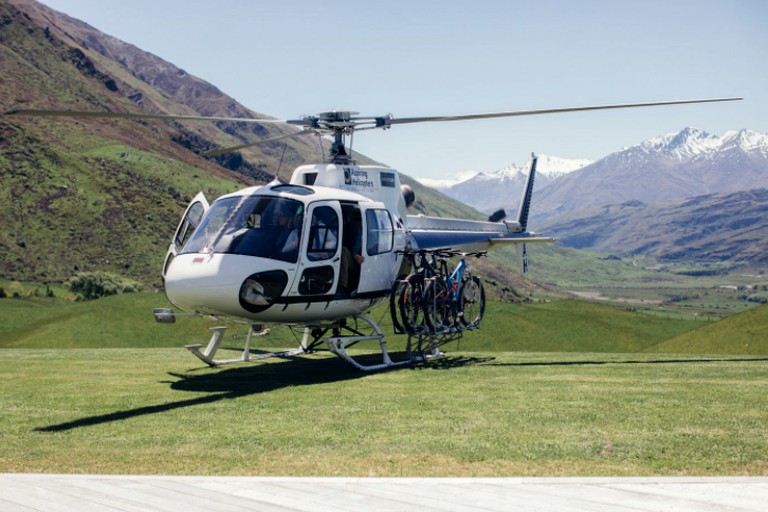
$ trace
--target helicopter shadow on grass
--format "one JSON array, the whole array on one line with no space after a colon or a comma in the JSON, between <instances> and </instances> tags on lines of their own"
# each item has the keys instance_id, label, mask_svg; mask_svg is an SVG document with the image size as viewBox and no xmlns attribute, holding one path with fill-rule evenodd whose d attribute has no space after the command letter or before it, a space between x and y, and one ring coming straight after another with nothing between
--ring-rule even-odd
<instances>
[{"instance_id":1,"label":"helicopter shadow on grass","mask_svg":"<svg viewBox=\"0 0 768 512\"><path fill-rule=\"evenodd\" d=\"M201 396L96 415L33 429L38 432L60 432L168 412L173 410L210 404L226 400L267 393L287 387L322 385L364 379L368 374L354 369L336 357L309 358L303 357L285 357L280 361L261 364L250 364L213 369L206 367L191 369L182 373L167 373L176 380L159 382L169 385L172 390L182 392L207 393ZM398 369L448 369L486 362L495 358L448 356L428 363L397 367L373 373L377 374ZM407 359L407 353L391 353L393 361Z\"/></svg>"},{"instance_id":2,"label":"helicopter shadow on grass","mask_svg":"<svg viewBox=\"0 0 768 512\"><path fill-rule=\"evenodd\" d=\"M356 370L336 357L313 358L297 357L285 357L281 361L264 364L253 364L214 369L206 367L191 369L183 373L168 372L177 380L159 382L168 385L175 391L200 393L207 394L193 398L117 411L87 417L34 429L37 432L62 432L83 427L88 427L186 408L199 406L269 392L288 387L316 385L358 380L370 375ZM438 369L443 370L493 361L493 357L484 358L459 356L446 356L426 363L394 367L373 374L396 370ZM392 360L402 360L408 357L406 353L393 352Z\"/></svg>"},{"instance_id":3,"label":"helicopter shadow on grass","mask_svg":"<svg viewBox=\"0 0 768 512\"><path fill-rule=\"evenodd\" d=\"M365 374L354 369L335 357L321 358L285 357L281 361L266 363L246 364L212 369L207 367L191 369L182 373L171 372L167 374L177 380L158 381L162 384L168 384L173 391L185 392L206 393L205 395L192 398L144 406L87 417L34 429L39 432L58 432L168 412L173 410L210 404L225 400L266 393L287 387L320 385L361 379Z\"/></svg>"},{"instance_id":4,"label":"helicopter shadow on grass","mask_svg":"<svg viewBox=\"0 0 768 512\"><path fill-rule=\"evenodd\" d=\"M492 356L475 356L453 355L445 355L439 358L431 360L427 362L414 365L412 368L424 370L448 370L475 365L493 365L496 358Z\"/></svg>"}]
</instances>

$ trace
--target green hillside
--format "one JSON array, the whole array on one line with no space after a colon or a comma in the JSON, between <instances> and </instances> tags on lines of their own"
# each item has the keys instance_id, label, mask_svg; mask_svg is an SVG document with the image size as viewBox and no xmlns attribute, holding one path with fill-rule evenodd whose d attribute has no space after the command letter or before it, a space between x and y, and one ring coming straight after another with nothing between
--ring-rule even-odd
<instances>
[{"instance_id":1,"label":"green hillside","mask_svg":"<svg viewBox=\"0 0 768 512\"><path fill-rule=\"evenodd\" d=\"M692 320L675 320L651 316L616 307L577 300L560 300L543 303L517 304L490 303L479 331L473 333L466 346L467 350L546 352L600 352L631 353L643 351L665 340L695 328L699 324Z\"/></svg>"},{"instance_id":2,"label":"green hillside","mask_svg":"<svg viewBox=\"0 0 768 512\"><path fill-rule=\"evenodd\" d=\"M80 151L72 151L64 147L26 141L24 151L32 157L20 161L0 153L0 165L3 169L0 220L5 227L0 234L0 252L4 253L2 273L5 277L27 281L63 282L81 271L108 270L152 284L159 284L160 270L167 246L187 202L200 190L213 197L234 190L237 185L225 177L170 159L105 140L90 137L83 140ZM73 129L66 136L76 137L79 130Z\"/></svg>"},{"instance_id":3,"label":"green hillside","mask_svg":"<svg viewBox=\"0 0 768 512\"><path fill-rule=\"evenodd\" d=\"M644 351L673 352L679 351L676 346L668 346L663 342L697 329L703 321L666 319L604 305L575 300L561 300L544 303L518 304L490 302L479 331L467 332L459 341L448 346L446 350L553 352L599 352L632 353ZM219 324L209 319L182 318L174 325L154 323L152 308L169 306L161 293L138 293L114 296L92 301L75 303L59 299L38 298L0 299L0 348L124 348L181 347L186 344L207 341L209 334L207 328ZM385 303L374 310L371 316L382 326L392 351L405 348L406 336L393 335L388 311ZM291 347L297 344L296 333L280 325L258 341L269 347ZM732 331L744 332L743 336L759 336L767 331L763 325L754 335L751 327L738 324ZM231 341L232 346L242 346L245 327L232 327L228 333L240 337ZM764 342L754 344L752 353L768 353L768 345ZM727 324L729 320L716 324L707 324L705 329ZM738 345L729 345L735 353L743 353ZM763 306L761 318L765 320L766 310ZM709 347L702 347L702 353L708 353Z\"/></svg>"},{"instance_id":4,"label":"green hillside","mask_svg":"<svg viewBox=\"0 0 768 512\"><path fill-rule=\"evenodd\" d=\"M694 330L679 335L647 349L648 352L715 354L746 354L751 355L768 354L768 305L762 305L711 324L707 324Z\"/></svg>"},{"instance_id":5,"label":"green hillside","mask_svg":"<svg viewBox=\"0 0 768 512\"><path fill-rule=\"evenodd\" d=\"M765 222L765 212L768 205L768 189L713 194L666 201L649 205L634 201L575 212L545 221L542 229L556 237L565 247L588 248L602 252L630 256L639 254L655 257L664 262L702 261L719 262L732 266L745 265L763 270L768 262L768 226Z\"/></svg>"},{"instance_id":6,"label":"green hillside","mask_svg":"<svg viewBox=\"0 0 768 512\"><path fill-rule=\"evenodd\" d=\"M165 306L167 302L162 294L152 293L138 293L113 296L89 302L69 302L59 299L26 298L22 299L0 299L0 347L42 348L71 349L75 348L164 347L180 347L188 343L204 340L207 326L213 325L209 320L188 319L173 326L155 323L152 314L153 308Z\"/></svg>"},{"instance_id":7,"label":"green hillside","mask_svg":"<svg viewBox=\"0 0 768 512\"><path fill-rule=\"evenodd\" d=\"M189 200L200 190L210 199L244 186L262 183L277 175L287 178L297 165L322 161L323 151L316 137L296 137L261 145L215 159L201 158L199 151L272 137L297 128L265 124L172 122L102 119L35 118L0 115L0 224L0 276L13 280L62 283L81 271L110 271L155 286L160 286L160 270L169 240ZM211 85L156 57L33 1L0 2L0 73L0 113L20 109L54 109L219 116L265 117L247 109ZM405 178L417 191L415 211L461 218L481 218L474 210ZM360 163L372 163L372 159L357 154Z\"/></svg>"}]
</instances>

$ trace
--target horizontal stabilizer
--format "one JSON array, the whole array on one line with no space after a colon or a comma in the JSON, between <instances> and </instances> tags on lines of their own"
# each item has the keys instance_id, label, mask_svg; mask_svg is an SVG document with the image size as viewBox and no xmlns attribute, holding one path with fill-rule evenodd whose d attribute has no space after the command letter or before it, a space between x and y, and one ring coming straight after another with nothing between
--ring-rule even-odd
<instances>
[{"instance_id":1,"label":"horizontal stabilizer","mask_svg":"<svg viewBox=\"0 0 768 512\"><path fill-rule=\"evenodd\" d=\"M491 238L490 241L492 245L501 244L499 245L508 244L515 244L538 243L551 243L556 240L552 237L515 237L511 238Z\"/></svg>"}]
</instances>

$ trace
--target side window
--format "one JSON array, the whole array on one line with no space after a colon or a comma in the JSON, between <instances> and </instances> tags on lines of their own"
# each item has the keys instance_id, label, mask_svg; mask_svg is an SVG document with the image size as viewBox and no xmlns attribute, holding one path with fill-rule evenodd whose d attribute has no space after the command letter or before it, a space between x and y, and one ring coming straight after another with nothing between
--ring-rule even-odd
<instances>
[{"instance_id":1,"label":"side window","mask_svg":"<svg viewBox=\"0 0 768 512\"><path fill-rule=\"evenodd\" d=\"M322 265L322 266L307 268L302 274L299 284L299 293L303 295L312 295L325 294L331 291L334 281L334 268L330 265Z\"/></svg>"},{"instance_id":2,"label":"side window","mask_svg":"<svg viewBox=\"0 0 768 512\"><path fill-rule=\"evenodd\" d=\"M367 241L366 248L368 255L374 255L389 252L393 249L394 232L392 221L388 211L382 209L366 210Z\"/></svg>"},{"instance_id":3,"label":"side window","mask_svg":"<svg viewBox=\"0 0 768 512\"><path fill-rule=\"evenodd\" d=\"M309 260L314 261L329 259L335 255L338 247L339 221L337 213L331 207L325 206L321 206L314 209L311 220L309 236L309 242L307 248L307 256Z\"/></svg>"}]
</instances>

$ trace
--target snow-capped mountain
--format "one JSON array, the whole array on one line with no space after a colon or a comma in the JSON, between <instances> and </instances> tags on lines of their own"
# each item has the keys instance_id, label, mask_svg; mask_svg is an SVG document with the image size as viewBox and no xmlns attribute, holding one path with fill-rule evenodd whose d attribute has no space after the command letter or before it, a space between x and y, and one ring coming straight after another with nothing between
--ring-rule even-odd
<instances>
[{"instance_id":1,"label":"snow-capped mountain","mask_svg":"<svg viewBox=\"0 0 768 512\"><path fill-rule=\"evenodd\" d=\"M719 137L694 128L686 128L679 132L649 139L637 145L612 154L580 170L557 179L536 196L532 216L542 218L597 206L623 203L629 201L640 201L647 204L667 200L768 187L768 135L747 130L729 131Z\"/></svg>"},{"instance_id":2,"label":"snow-capped mountain","mask_svg":"<svg viewBox=\"0 0 768 512\"><path fill-rule=\"evenodd\" d=\"M531 226L557 238L563 245L580 248L590 248L618 254L650 254L666 260L730 260L765 265L768 188L768 135L748 130L728 131L720 137L695 128L685 128L679 132L652 138L596 161L568 161L544 156L540 157L532 209ZM529 162L521 166L513 165L491 173L476 173L444 189L444 193L487 213L503 207L511 218L515 215L529 168Z\"/></svg>"},{"instance_id":3,"label":"snow-capped mountain","mask_svg":"<svg viewBox=\"0 0 768 512\"><path fill-rule=\"evenodd\" d=\"M490 212L503 208L509 211L517 206L524 188L531 162L530 160L522 165L512 164L502 169L488 173L480 172L472 172L457 176L455 180L440 180L418 179L424 184L437 189L449 196L461 201L481 211ZM566 159L540 154L537 166L535 189L538 190L554 180L589 165L592 161L584 159Z\"/></svg>"},{"instance_id":4,"label":"snow-capped mountain","mask_svg":"<svg viewBox=\"0 0 768 512\"><path fill-rule=\"evenodd\" d=\"M698 129L686 128L679 132L650 139L638 145L650 153L655 152L680 161L687 161L695 158L710 156L720 151L730 149L737 149L748 152L757 151L766 154L768 150L768 135L748 130L730 131L719 137Z\"/></svg>"}]
</instances>

